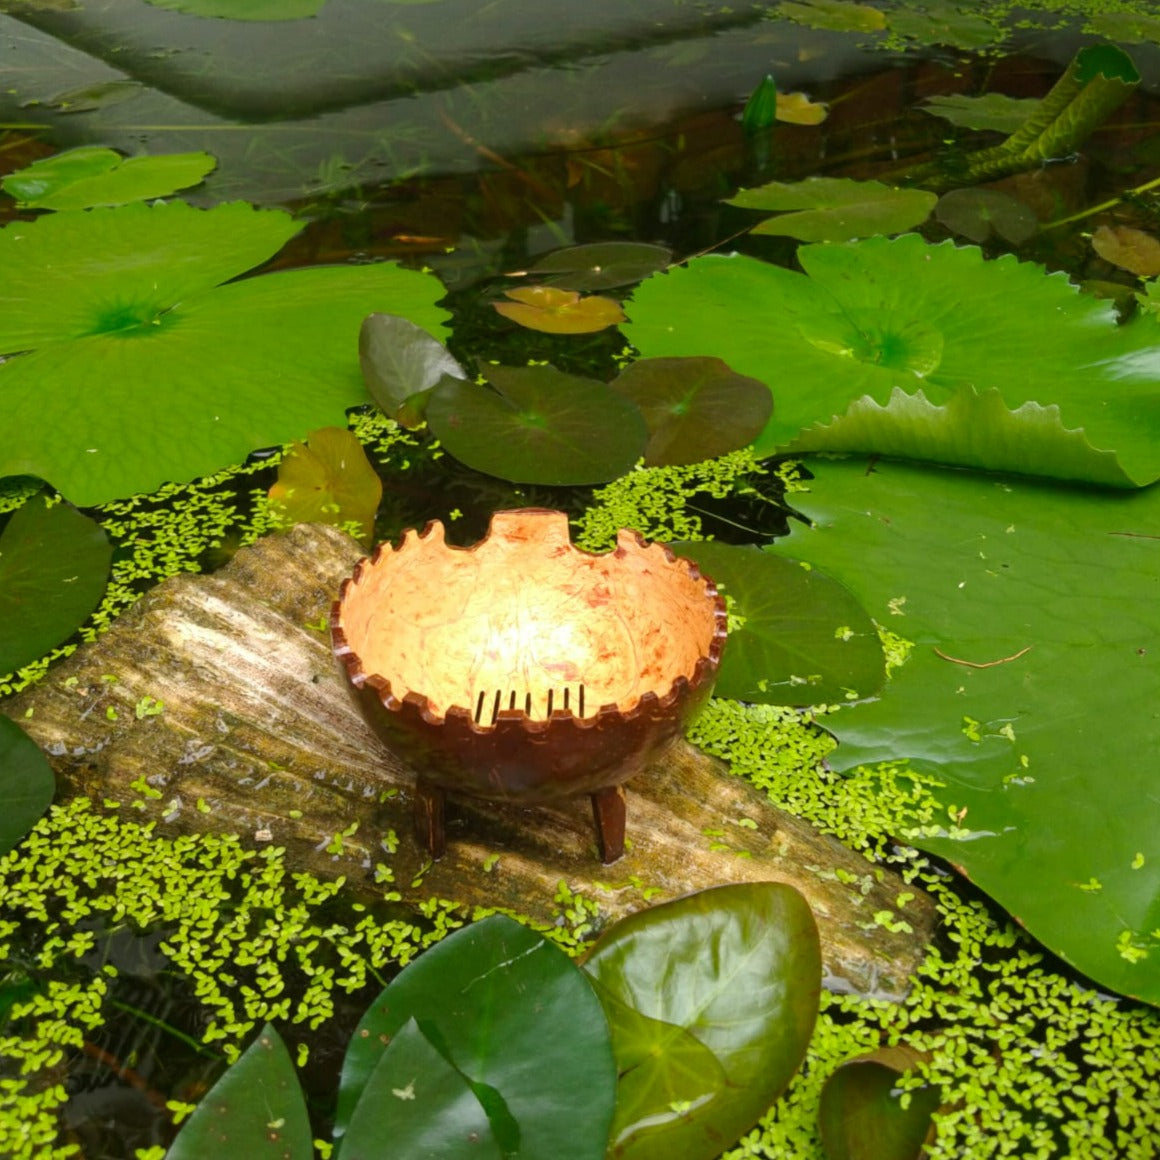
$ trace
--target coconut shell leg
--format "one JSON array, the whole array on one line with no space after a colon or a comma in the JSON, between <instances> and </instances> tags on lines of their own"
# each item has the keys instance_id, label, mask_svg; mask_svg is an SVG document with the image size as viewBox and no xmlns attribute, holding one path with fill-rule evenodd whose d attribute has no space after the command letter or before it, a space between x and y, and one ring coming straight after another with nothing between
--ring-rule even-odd
<instances>
[{"instance_id":1,"label":"coconut shell leg","mask_svg":"<svg viewBox=\"0 0 1160 1160\"><path fill-rule=\"evenodd\" d=\"M591 794L591 801L601 860L603 864L608 865L620 859L625 852L626 806L625 790L620 786L614 786Z\"/></svg>"},{"instance_id":2,"label":"coconut shell leg","mask_svg":"<svg viewBox=\"0 0 1160 1160\"><path fill-rule=\"evenodd\" d=\"M445 793L443 789L420 777L416 782L414 793L414 823L417 840L433 859L440 860L446 852L445 818ZM623 821L621 832L623 840Z\"/></svg>"}]
</instances>

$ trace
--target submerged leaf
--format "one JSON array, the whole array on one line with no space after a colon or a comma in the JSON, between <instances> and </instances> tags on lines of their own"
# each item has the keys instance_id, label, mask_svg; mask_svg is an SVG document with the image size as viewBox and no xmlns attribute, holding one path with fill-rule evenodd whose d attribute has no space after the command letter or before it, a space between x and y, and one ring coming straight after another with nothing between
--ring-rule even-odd
<instances>
[{"instance_id":1,"label":"submerged leaf","mask_svg":"<svg viewBox=\"0 0 1160 1160\"><path fill-rule=\"evenodd\" d=\"M252 1158L258 1160L308 1160L314 1156L311 1130L305 1102L290 1055L275 1029L266 1023L254 1041L203 1098L166 1153L167 1160L204 1160L211 1156Z\"/></svg>"},{"instance_id":2,"label":"submerged leaf","mask_svg":"<svg viewBox=\"0 0 1160 1160\"><path fill-rule=\"evenodd\" d=\"M606 242L571 247L553 252L540 258L528 271L541 277L545 285L561 287L577 291L589 291L612 288L637 282L652 273L665 267L672 258L672 252L663 246L634 242Z\"/></svg>"},{"instance_id":3,"label":"submerged leaf","mask_svg":"<svg viewBox=\"0 0 1160 1160\"><path fill-rule=\"evenodd\" d=\"M199 183L216 165L215 159L205 152L125 158L114 150L97 146L83 146L50 157L8 175L0 183L4 191L15 198L21 207L59 210L82 209L98 206L112 206L166 196L176 191Z\"/></svg>"},{"instance_id":4,"label":"submerged leaf","mask_svg":"<svg viewBox=\"0 0 1160 1160\"><path fill-rule=\"evenodd\" d=\"M950 230L977 243L983 243L995 234L1016 247L1034 235L1038 228L1038 219L1029 207L1015 198L998 190L978 188L951 190L939 199L935 211L936 218Z\"/></svg>"},{"instance_id":5,"label":"submerged leaf","mask_svg":"<svg viewBox=\"0 0 1160 1160\"><path fill-rule=\"evenodd\" d=\"M1052 950L1104 987L1160 1004L1160 860L1156 845L1160 816L1155 790L1160 768L1160 600L1160 489L1096 490L893 463L809 462L816 479L793 502L808 519L774 550L809 561L844 582L877 620L917 644L877 701L846 707L826 720L840 744L826 759L838 771L884 760L906 760L937 777L945 813L900 827L903 840L951 861Z\"/></svg>"},{"instance_id":6,"label":"submerged leaf","mask_svg":"<svg viewBox=\"0 0 1160 1160\"><path fill-rule=\"evenodd\" d=\"M613 388L633 400L640 409L650 434L644 457L646 465L682 465L715 458L749 444L763 429L773 408L769 390L761 381L736 374L718 358L678 358L674 359L642 359L630 364L611 384Z\"/></svg>"},{"instance_id":7,"label":"submerged leaf","mask_svg":"<svg viewBox=\"0 0 1160 1160\"><path fill-rule=\"evenodd\" d=\"M340 526L357 522L364 549L371 546L375 516L382 494L382 483L356 437L346 428L328 427L312 432L305 443L295 443L279 464L277 481L269 490L269 498L277 504L286 519L293 522L317 522Z\"/></svg>"},{"instance_id":8,"label":"submerged leaf","mask_svg":"<svg viewBox=\"0 0 1160 1160\"><path fill-rule=\"evenodd\" d=\"M445 378L432 394L425 413L432 431L451 455L472 468L513 482L572 485L606 482L628 471L643 454L647 437L644 419L635 404L602 382L562 373L548 365L523 368L487 367L488 387L466 380Z\"/></svg>"},{"instance_id":9,"label":"submerged leaf","mask_svg":"<svg viewBox=\"0 0 1160 1160\"><path fill-rule=\"evenodd\" d=\"M620 1085L608 1154L614 1160L712 1160L754 1124L791 1079L805 1053L816 1017L821 976L821 961L816 924L804 898L789 885L765 882L717 887L641 911L621 920L597 942L583 967L616 1002L606 1008L614 1027ZM687 1034L714 1055L717 1066L697 1075L691 1072L701 1054L688 1044ZM624 1006L645 1018L625 1017Z\"/></svg>"},{"instance_id":10,"label":"submerged leaf","mask_svg":"<svg viewBox=\"0 0 1160 1160\"><path fill-rule=\"evenodd\" d=\"M820 572L753 547L707 542L672 542L672 550L692 560L718 585L729 604L731 620L728 643L715 687L716 696L751 702L803 706L842 702L876 695L885 681L883 652L874 624L849 590Z\"/></svg>"},{"instance_id":11,"label":"submerged leaf","mask_svg":"<svg viewBox=\"0 0 1160 1160\"><path fill-rule=\"evenodd\" d=\"M34 496L12 515L0 536L0 674L11 672L37 659L69 637L93 611L105 591L113 552L102 526L63 503L49 505L42 496Z\"/></svg>"},{"instance_id":12,"label":"submerged leaf","mask_svg":"<svg viewBox=\"0 0 1160 1160\"><path fill-rule=\"evenodd\" d=\"M934 194L921 190L896 188L876 181L859 181L843 178L812 178L796 183L771 182L759 187L741 190L726 202L746 209L796 211L761 222L753 228L753 233L786 235L805 241L842 241L875 234L891 234L907 230L925 220L938 199Z\"/></svg>"},{"instance_id":13,"label":"submerged leaf","mask_svg":"<svg viewBox=\"0 0 1160 1160\"><path fill-rule=\"evenodd\" d=\"M1026 123L1041 103L1037 98L1022 99L1014 98L998 93L989 93L978 97L961 94L936 95L929 98L919 107L924 111L944 119L957 126L977 130L994 130L1008 134L1013 133Z\"/></svg>"},{"instance_id":14,"label":"submerged leaf","mask_svg":"<svg viewBox=\"0 0 1160 1160\"><path fill-rule=\"evenodd\" d=\"M1100 225L1092 236L1092 247L1100 257L1113 265L1142 277L1150 277L1160 274L1160 240L1145 232L1131 227Z\"/></svg>"},{"instance_id":15,"label":"submerged leaf","mask_svg":"<svg viewBox=\"0 0 1160 1160\"><path fill-rule=\"evenodd\" d=\"M16 723L0 714L0 856L14 848L24 837L51 803L55 789L55 778L46 758L39 748Z\"/></svg>"},{"instance_id":16,"label":"submerged leaf","mask_svg":"<svg viewBox=\"0 0 1160 1160\"><path fill-rule=\"evenodd\" d=\"M611 299L593 295L582 297L578 292L545 286L512 289L504 292L511 302L492 302L493 307L501 314L522 326L539 331L556 334L593 333L624 321L624 315L618 303Z\"/></svg>"}]
</instances>

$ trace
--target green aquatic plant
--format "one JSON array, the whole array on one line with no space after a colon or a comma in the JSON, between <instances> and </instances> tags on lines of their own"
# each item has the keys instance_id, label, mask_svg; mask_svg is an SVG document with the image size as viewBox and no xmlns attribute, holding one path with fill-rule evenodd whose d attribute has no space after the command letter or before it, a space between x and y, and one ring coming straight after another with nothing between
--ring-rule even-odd
<instances>
[{"instance_id":1,"label":"green aquatic plant","mask_svg":"<svg viewBox=\"0 0 1160 1160\"><path fill-rule=\"evenodd\" d=\"M358 330L364 316L379 309L403 315L438 334L447 315L433 304L444 292L435 277L386 263L355 267L318 267L230 281L271 256L302 227L287 214L234 202L203 211L175 202L58 213L0 229L0 292L8 304L0 324L0 352L23 354L0 365L0 400L11 425L0 455L0 475L38 475L81 506L154 490L166 480L180 482L244 459L251 450L283 443L342 419L346 408L367 401L356 357Z\"/></svg>"}]
</instances>

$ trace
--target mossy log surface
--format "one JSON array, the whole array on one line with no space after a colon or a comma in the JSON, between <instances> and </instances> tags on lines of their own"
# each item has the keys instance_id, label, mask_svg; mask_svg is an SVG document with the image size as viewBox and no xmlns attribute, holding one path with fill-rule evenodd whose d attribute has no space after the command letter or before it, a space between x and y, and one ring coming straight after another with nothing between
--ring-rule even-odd
<instances>
[{"instance_id":1,"label":"mossy log surface","mask_svg":"<svg viewBox=\"0 0 1160 1160\"><path fill-rule=\"evenodd\" d=\"M369 893L396 888L407 901L440 897L516 911L546 921L559 914L560 881L614 918L657 901L728 881L787 881L803 892L818 919L828 986L883 997L901 997L934 929L934 906L921 892L899 913L895 897L914 888L776 807L762 794L686 743L627 783L629 853L612 867L599 864L588 797L568 799L548 807L522 808L457 798L448 801L448 855L431 865L412 837L412 773L382 747L353 704L322 627L340 583L362 553L355 541L330 527L303 525L242 550L217 574L175 576L148 594L101 637L52 670L41 684L2 705L45 750L68 792L140 807L169 830L216 830L286 847L292 864L322 875L341 875ZM891 931L873 920L880 911L894 911L911 929ZM374 886L375 864L387 864L395 874L392 887ZM382 839L394 830L398 850L387 854ZM838 881L837 870L857 878L851 886Z\"/></svg>"}]
</instances>

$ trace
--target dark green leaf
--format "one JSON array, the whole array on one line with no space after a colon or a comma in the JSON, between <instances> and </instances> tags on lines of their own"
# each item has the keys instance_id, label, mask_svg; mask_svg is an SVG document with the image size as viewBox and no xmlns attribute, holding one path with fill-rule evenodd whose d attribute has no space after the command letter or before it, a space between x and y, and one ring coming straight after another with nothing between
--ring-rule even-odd
<instances>
[{"instance_id":1,"label":"dark green leaf","mask_svg":"<svg viewBox=\"0 0 1160 1160\"><path fill-rule=\"evenodd\" d=\"M883 30L886 26L886 16L879 8L847 0L784 0L776 10L776 15L810 27L835 31L848 31L869 32Z\"/></svg>"},{"instance_id":2,"label":"dark green leaf","mask_svg":"<svg viewBox=\"0 0 1160 1160\"><path fill-rule=\"evenodd\" d=\"M34 496L15 512L0 535L0 673L8 673L38 658L69 637L88 618L105 591L113 552L101 526L65 503L49 504L42 496Z\"/></svg>"},{"instance_id":3,"label":"dark green leaf","mask_svg":"<svg viewBox=\"0 0 1160 1160\"><path fill-rule=\"evenodd\" d=\"M0 856L8 852L24 837L51 803L55 788L54 774L43 753L16 723L0 714Z\"/></svg>"},{"instance_id":4,"label":"dark green leaf","mask_svg":"<svg viewBox=\"0 0 1160 1160\"><path fill-rule=\"evenodd\" d=\"M1160 1004L1160 862L1155 841L1160 825L1155 786L1160 769L1160 599L1160 487L1133 492L1072 488L894 463L810 462L817 477L795 503L813 523L795 530L777 551L807 559L843 581L881 623L917 644L908 661L895 673L878 701L846 707L826 720L841 745L826 760L838 770L881 760L907 759L938 776L945 813L902 830L903 839L952 861L1050 948L1105 987Z\"/></svg>"},{"instance_id":5,"label":"dark green leaf","mask_svg":"<svg viewBox=\"0 0 1160 1160\"><path fill-rule=\"evenodd\" d=\"M951 191L940 198L935 208L935 216L948 229L977 243L983 243L994 234L1017 247L1034 235L1038 228L1038 219L1029 207L1015 198L998 190L972 188Z\"/></svg>"},{"instance_id":6,"label":"dark green leaf","mask_svg":"<svg viewBox=\"0 0 1160 1160\"><path fill-rule=\"evenodd\" d=\"M166 196L176 191L199 183L216 165L215 159L207 153L192 153L126 158L114 150L98 146L82 146L37 162L4 178L0 186L23 206L57 210L82 209L98 206L112 206Z\"/></svg>"},{"instance_id":7,"label":"dark green leaf","mask_svg":"<svg viewBox=\"0 0 1160 1160\"><path fill-rule=\"evenodd\" d=\"M926 219L937 200L937 196L924 190L896 188L877 181L857 181L852 179L814 177L798 183L772 182L759 187L739 191L728 203L747 209L799 211L763 221L753 228L753 233L784 235L811 242L839 241L879 234L893 234L908 230Z\"/></svg>"},{"instance_id":8,"label":"dark green leaf","mask_svg":"<svg viewBox=\"0 0 1160 1160\"><path fill-rule=\"evenodd\" d=\"M666 266L672 256L671 251L662 246L633 242L608 242L572 247L555 251L540 259L529 269L529 273L536 274L545 285L562 287L578 291L596 291L633 283Z\"/></svg>"},{"instance_id":9,"label":"dark green leaf","mask_svg":"<svg viewBox=\"0 0 1160 1160\"><path fill-rule=\"evenodd\" d=\"M266 1024L251 1045L206 1094L167 1152L166 1160L206 1160L211 1157L244 1157L249 1160L312 1160L314 1155L312 1135L305 1102L293 1063L280 1037L271 1025Z\"/></svg>"},{"instance_id":10,"label":"dark green leaf","mask_svg":"<svg viewBox=\"0 0 1160 1160\"><path fill-rule=\"evenodd\" d=\"M730 630L715 691L718 696L753 702L792 705L816 705L872 696L879 691L885 678L883 652L874 624L848 589L819 572L755 548L711 542L677 542L670 545L675 552L693 560L717 584L730 604Z\"/></svg>"},{"instance_id":11,"label":"dark green leaf","mask_svg":"<svg viewBox=\"0 0 1160 1160\"><path fill-rule=\"evenodd\" d=\"M948 45L968 50L980 48L1001 42L1004 38L1004 32L996 19L971 11L969 6L947 0L927 0L920 6L908 4L892 8L887 19L892 33L912 39L925 46Z\"/></svg>"},{"instance_id":12,"label":"dark green leaf","mask_svg":"<svg viewBox=\"0 0 1160 1160\"><path fill-rule=\"evenodd\" d=\"M549 365L525 368L487 367L488 387L464 380L444 379L430 397L426 413L431 429L452 456L473 468L513 482L572 485L606 482L628 471L643 453L648 436L644 420L636 406L602 382L562 373Z\"/></svg>"},{"instance_id":13,"label":"dark green leaf","mask_svg":"<svg viewBox=\"0 0 1160 1160\"><path fill-rule=\"evenodd\" d=\"M819 1129L828 1160L918 1160L932 1126L931 1116L940 1104L939 1090L928 1087L909 1090L904 1096L897 1086L898 1078L914 1067L920 1057L913 1049L900 1045L845 1061L827 1080L822 1093L819 1111Z\"/></svg>"},{"instance_id":14,"label":"dark green leaf","mask_svg":"<svg viewBox=\"0 0 1160 1160\"><path fill-rule=\"evenodd\" d=\"M635 402L643 415L649 434L644 461L649 466L690 464L717 457L749 444L763 429L772 411L772 396L763 382L735 373L718 358L641 359L631 364L612 382L612 387Z\"/></svg>"},{"instance_id":15,"label":"dark green leaf","mask_svg":"<svg viewBox=\"0 0 1160 1160\"><path fill-rule=\"evenodd\" d=\"M722 886L638 912L621 921L599 940L584 965L603 990L652 1021L620 1028L618 1062L627 1099L619 1101L608 1156L618 1160L711 1160L734 1143L764 1112L791 1079L805 1053L816 1016L822 975L816 924L801 894L786 884L752 883ZM715 1089L711 1072L700 1086L688 1073L691 1054L683 1050L671 1061L660 1048L680 1043L664 1025L682 1028L713 1053L728 1082ZM702 1096L674 1101L665 1098L671 1090L693 1091L701 1086ZM659 1101L650 1108L645 1100L651 1094Z\"/></svg>"},{"instance_id":16,"label":"dark green leaf","mask_svg":"<svg viewBox=\"0 0 1160 1160\"><path fill-rule=\"evenodd\" d=\"M426 1156L446 1160L503 1160L505 1153L495 1138L488 1116L468 1080L431 1045L411 1018L394 1034L371 1073L340 1144L337 1160L417 1160Z\"/></svg>"},{"instance_id":17,"label":"dark green leaf","mask_svg":"<svg viewBox=\"0 0 1160 1160\"><path fill-rule=\"evenodd\" d=\"M462 380L467 374L446 348L423 328L403 317L374 312L363 321L359 337L359 357L363 375L368 391L385 414L395 417L408 398L433 388L444 374Z\"/></svg>"},{"instance_id":18,"label":"dark green leaf","mask_svg":"<svg viewBox=\"0 0 1160 1160\"><path fill-rule=\"evenodd\" d=\"M454 933L407 967L371 1006L352 1038L343 1067L336 1121L336 1135L353 1129L355 1109L387 1045L409 1019L414 1019L440 1056L467 1080L486 1111L493 1133L509 1154L529 1160L598 1160L603 1156L615 1097L615 1069L607 1024L592 988L563 952L515 921L496 915ZM509 1147L516 1132L518 1146Z\"/></svg>"}]
</instances>

